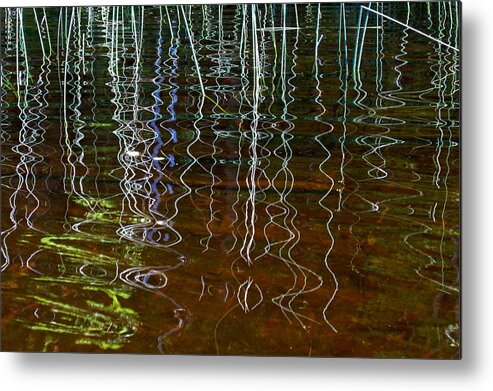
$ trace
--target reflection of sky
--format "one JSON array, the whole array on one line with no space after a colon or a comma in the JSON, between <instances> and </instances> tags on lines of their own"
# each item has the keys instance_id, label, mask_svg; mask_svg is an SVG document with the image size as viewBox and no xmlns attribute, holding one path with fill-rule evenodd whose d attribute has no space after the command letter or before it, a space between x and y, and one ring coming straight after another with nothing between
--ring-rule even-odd
<instances>
[{"instance_id":1,"label":"reflection of sky","mask_svg":"<svg viewBox=\"0 0 493 391\"><path fill-rule=\"evenodd\" d=\"M163 170L166 166L162 166L157 158L164 143L161 136L161 131L155 122L162 118L161 111L161 106L163 102L161 98L161 85L164 83L165 79L161 74L162 54L162 45L164 41L161 37L157 41L157 57L154 63L156 67L155 73L158 75L153 79L153 83L156 85L157 89L151 93L155 100L155 102L152 108L154 115L154 119L150 121L150 125L155 134L156 144L153 149L151 157L153 166L155 167L158 174L152 182L151 184L151 188L154 195L154 202L151 203L150 210L160 216L159 210L158 212L161 202L161 195L158 186L162 181L163 177ZM147 239L151 241L157 229L155 228L150 228L146 235ZM169 235L167 232L164 236L165 241L169 241ZM173 187L170 183L165 183L168 189ZM176 139L176 133L173 129L172 136ZM169 159L174 158L173 155L170 155ZM171 106L174 104L173 100Z\"/></svg>"},{"instance_id":2,"label":"reflection of sky","mask_svg":"<svg viewBox=\"0 0 493 391\"><path fill-rule=\"evenodd\" d=\"M167 108L168 112L171 114L171 118L167 122L173 123L176 119L176 114L174 106L178 99L177 94L177 86L171 90L171 95L172 99L170 103ZM173 58L173 68L171 71L175 77L176 75L176 70L178 67L178 62L177 47L171 45L169 51L171 57ZM171 127L168 127L171 133L171 137L173 142L177 143L177 134L175 129ZM173 30L177 22L174 19L172 22ZM172 163L171 167L175 166L174 165L174 159ZM161 50L161 48L158 49Z\"/></svg>"}]
</instances>

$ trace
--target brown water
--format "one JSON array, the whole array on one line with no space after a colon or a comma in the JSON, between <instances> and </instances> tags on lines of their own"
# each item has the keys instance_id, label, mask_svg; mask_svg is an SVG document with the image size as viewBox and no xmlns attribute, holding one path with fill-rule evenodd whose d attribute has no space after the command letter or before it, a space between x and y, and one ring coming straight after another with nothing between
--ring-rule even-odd
<instances>
[{"instance_id":1,"label":"brown water","mask_svg":"<svg viewBox=\"0 0 493 391\"><path fill-rule=\"evenodd\" d=\"M459 259L459 51L459 16L458 3L419 3L361 4L295 5L2 9L2 158L1 162L2 350L190 354L456 358L460 356ZM383 13L424 33L410 29L372 11Z\"/></svg>"}]
</instances>

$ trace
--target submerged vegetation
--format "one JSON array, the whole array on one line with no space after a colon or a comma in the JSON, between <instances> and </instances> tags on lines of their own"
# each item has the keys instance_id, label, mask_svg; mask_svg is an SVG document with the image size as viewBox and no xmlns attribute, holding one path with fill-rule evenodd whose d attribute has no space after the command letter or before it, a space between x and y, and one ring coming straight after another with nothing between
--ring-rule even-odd
<instances>
[{"instance_id":1,"label":"submerged vegetation","mask_svg":"<svg viewBox=\"0 0 493 391\"><path fill-rule=\"evenodd\" d=\"M459 62L460 3L454 2L413 3L208 5L38 8L5 8L1 15L2 119L1 190L2 349L18 351L101 351L163 353L457 358L459 354Z\"/></svg>"}]
</instances>

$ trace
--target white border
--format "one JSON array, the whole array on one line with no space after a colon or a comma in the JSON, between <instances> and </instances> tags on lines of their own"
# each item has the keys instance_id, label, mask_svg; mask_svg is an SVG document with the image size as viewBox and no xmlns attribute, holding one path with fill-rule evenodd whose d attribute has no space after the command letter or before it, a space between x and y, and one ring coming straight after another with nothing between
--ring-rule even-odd
<instances>
[{"instance_id":1,"label":"white border","mask_svg":"<svg viewBox=\"0 0 493 391\"><path fill-rule=\"evenodd\" d=\"M283 390L310 390L418 391L427 390L468 391L493 389L493 304L493 254L491 246L493 231L493 150L492 99L493 51L493 2L485 0L463 0L463 67L462 82L463 104L462 141L462 197L463 331L463 360L459 361L266 358L232 357L177 357L69 354L26 354L0 353L0 388L7 390L137 390ZM120 4L213 3L209 1L116 1L81 0L77 1L29 0L3 0L0 6L103 5Z\"/></svg>"}]
</instances>

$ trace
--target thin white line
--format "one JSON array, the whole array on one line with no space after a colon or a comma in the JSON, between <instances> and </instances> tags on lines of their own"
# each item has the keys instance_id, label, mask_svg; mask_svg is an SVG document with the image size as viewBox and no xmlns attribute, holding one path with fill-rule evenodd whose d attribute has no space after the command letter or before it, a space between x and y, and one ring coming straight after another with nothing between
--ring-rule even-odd
<instances>
[{"instance_id":1,"label":"thin white line","mask_svg":"<svg viewBox=\"0 0 493 391\"><path fill-rule=\"evenodd\" d=\"M201 274L201 278L202 288L201 294L199 298L199 302L201 300L204 294L205 290L205 282L203 277Z\"/></svg>"},{"instance_id":2,"label":"thin white line","mask_svg":"<svg viewBox=\"0 0 493 391\"><path fill-rule=\"evenodd\" d=\"M454 50L459 52L460 50L457 48L439 40L408 25L382 13L365 6L360 6L363 8L369 11L371 11L388 19L394 22L410 29L428 38Z\"/></svg>"}]
</instances>

